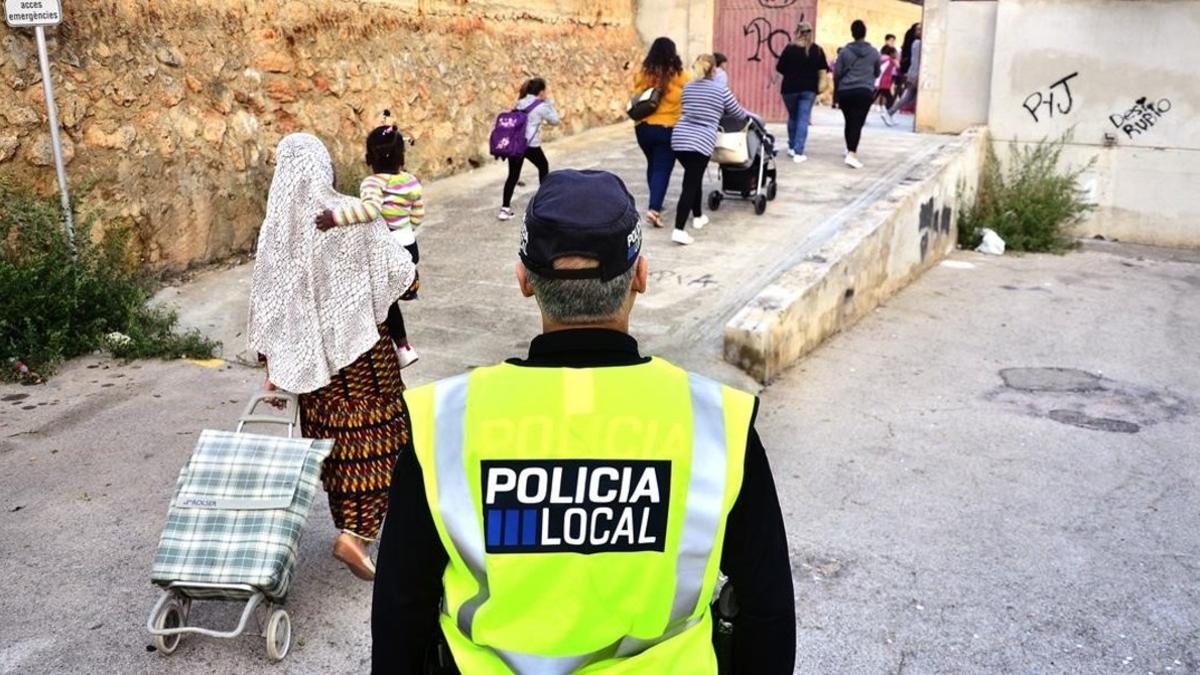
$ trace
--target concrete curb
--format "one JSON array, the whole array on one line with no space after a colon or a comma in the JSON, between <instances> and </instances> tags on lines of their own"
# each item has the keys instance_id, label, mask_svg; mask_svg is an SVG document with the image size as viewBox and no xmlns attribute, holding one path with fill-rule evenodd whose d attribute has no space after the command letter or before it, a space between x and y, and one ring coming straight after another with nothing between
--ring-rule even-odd
<instances>
[{"instance_id":1,"label":"concrete curb","mask_svg":"<svg viewBox=\"0 0 1200 675\"><path fill-rule=\"evenodd\" d=\"M766 385L829 336L849 326L954 250L957 234L957 210L962 198L975 193L988 139L986 128L970 129L917 165L910 165L888 193L845 222L832 236L813 241L799 263L784 271L749 302L726 324L724 334L724 358Z\"/></svg>"}]
</instances>

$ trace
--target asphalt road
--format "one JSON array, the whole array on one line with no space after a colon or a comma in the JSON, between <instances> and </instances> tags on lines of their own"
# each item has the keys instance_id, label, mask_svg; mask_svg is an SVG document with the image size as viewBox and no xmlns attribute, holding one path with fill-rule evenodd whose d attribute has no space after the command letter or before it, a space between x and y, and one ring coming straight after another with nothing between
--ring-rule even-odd
<instances>
[{"instance_id":1,"label":"asphalt road","mask_svg":"<svg viewBox=\"0 0 1200 675\"><path fill-rule=\"evenodd\" d=\"M846 333L835 337L764 393L761 426L785 507L797 594L799 668L806 673L1200 673L1200 416L1200 259L1182 254L1117 246L1071 255L991 258L976 254L956 254Z\"/></svg>"}]
</instances>

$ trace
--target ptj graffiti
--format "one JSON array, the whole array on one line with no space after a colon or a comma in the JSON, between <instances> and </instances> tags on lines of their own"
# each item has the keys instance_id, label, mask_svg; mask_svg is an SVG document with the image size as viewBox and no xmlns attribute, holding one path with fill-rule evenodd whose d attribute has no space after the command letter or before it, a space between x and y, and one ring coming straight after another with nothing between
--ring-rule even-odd
<instances>
[{"instance_id":1,"label":"ptj graffiti","mask_svg":"<svg viewBox=\"0 0 1200 675\"><path fill-rule=\"evenodd\" d=\"M1052 118L1056 115L1067 115L1072 111L1074 101L1069 82L1080 74L1075 72L1051 84L1045 91L1037 91L1029 95L1022 105L1033 117L1035 122L1040 122L1039 111L1043 111L1043 117Z\"/></svg>"},{"instance_id":2,"label":"ptj graffiti","mask_svg":"<svg viewBox=\"0 0 1200 675\"><path fill-rule=\"evenodd\" d=\"M1150 102L1147 97L1140 97L1130 109L1123 113L1110 115L1109 120L1117 128L1125 132L1130 139L1151 129L1172 107L1170 99L1162 98L1155 102Z\"/></svg>"}]
</instances>

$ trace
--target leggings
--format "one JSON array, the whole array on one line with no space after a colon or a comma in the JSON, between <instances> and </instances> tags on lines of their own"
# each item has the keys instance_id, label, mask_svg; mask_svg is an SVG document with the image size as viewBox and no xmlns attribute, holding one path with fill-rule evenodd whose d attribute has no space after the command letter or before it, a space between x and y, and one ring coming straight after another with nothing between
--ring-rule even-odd
<instances>
[{"instance_id":1,"label":"leggings","mask_svg":"<svg viewBox=\"0 0 1200 675\"><path fill-rule=\"evenodd\" d=\"M839 92L839 102L845 121L845 139L847 150L851 152L857 152L862 130L874 98L874 91L865 89L853 89Z\"/></svg>"},{"instance_id":2,"label":"leggings","mask_svg":"<svg viewBox=\"0 0 1200 675\"><path fill-rule=\"evenodd\" d=\"M894 114L904 107L908 105L914 101L917 95L917 91L918 79L914 79L908 82L898 101L889 106L889 113Z\"/></svg>"},{"instance_id":3,"label":"leggings","mask_svg":"<svg viewBox=\"0 0 1200 675\"><path fill-rule=\"evenodd\" d=\"M540 147L528 147L522 157L508 159L508 176L504 186L503 197L503 206L508 208L511 204L512 196L520 177L524 162L527 158L538 169L539 177L539 182L545 178L549 171L548 160Z\"/></svg>"},{"instance_id":4,"label":"leggings","mask_svg":"<svg viewBox=\"0 0 1200 675\"><path fill-rule=\"evenodd\" d=\"M685 227L689 213L697 218L702 215L703 178L710 156L688 151L681 151L676 153L676 157L684 169L682 188L675 220L675 229L682 231Z\"/></svg>"},{"instance_id":5,"label":"leggings","mask_svg":"<svg viewBox=\"0 0 1200 675\"><path fill-rule=\"evenodd\" d=\"M407 343L407 333L399 301L390 305L385 322L388 334L397 346ZM417 300L417 288L419 288L419 278L414 280L414 287L406 291L400 300ZM420 260L419 249L416 242L405 246L411 257L415 266Z\"/></svg>"},{"instance_id":6,"label":"leggings","mask_svg":"<svg viewBox=\"0 0 1200 675\"><path fill-rule=\"evenodd\" d=\"M889 107L894 104L895 97L891 89L883 88L879 88L876 92L875 102L881 102L885 107Z\"/></svg>"}]
</instances>

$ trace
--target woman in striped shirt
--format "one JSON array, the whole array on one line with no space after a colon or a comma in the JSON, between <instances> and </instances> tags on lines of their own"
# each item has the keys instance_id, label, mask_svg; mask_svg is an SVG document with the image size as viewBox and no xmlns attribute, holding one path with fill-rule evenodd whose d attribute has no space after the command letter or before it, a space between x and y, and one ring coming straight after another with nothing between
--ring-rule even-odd
<instances>
[{"instance_id":1,"label":"woman in striped shirt","mask_svg":"<svg viewBox=\"0 0 1200 675\"><path fill-rule=\"evenodd\" d=\"M745 121L748 115L727 87L713 81L715 62L712 56L706 54L699 57L693 67L695 78L684 87L682 97L682 114L673 131L671 145L677 159L684 169L682 189L671 240L680 245L691 244L694 240L685 230L689 212L693 215L692 227L698 230L708 224L708 218L702 214L703 176L714 149L719 126L724 117Z\"/></svg>"}]
</instances>

